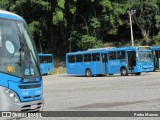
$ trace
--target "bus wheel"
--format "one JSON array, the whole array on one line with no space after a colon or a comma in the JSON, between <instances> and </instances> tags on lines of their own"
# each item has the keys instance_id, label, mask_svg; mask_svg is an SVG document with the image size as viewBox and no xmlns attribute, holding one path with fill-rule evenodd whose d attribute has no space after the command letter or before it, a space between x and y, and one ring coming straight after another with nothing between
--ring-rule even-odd
<instances>
[{"instance_id":1,"label":"bus wheel","mask_svg":"<svg viewBox=\"0 0 160 120\"><path fill-rule=\"evenodd\" d=\"M86 69L85 75L87 76L85 77L91 77L92 75L92 73L90 69Z\"/></svg>"},{"instance_id":2,"label":"bus wheel","mask_svg":"<svg viewBox=\"0 0 160 120\"><path fill-rule=\"evenodd\" d=\"M140 75L142 73L140 72L136 73L134 74L136 75Z\"/></svg>"},{"instance_id":3,"label":"bus wheel","mask_svg":"<svg viewBox=\"0 0 160 120\"><path fill-rule=\"evenodd\" d=\"M121 70L121 76L127 76L128 74L127 69L124 67L122 67Z\"/></svg>"}]
</instances>

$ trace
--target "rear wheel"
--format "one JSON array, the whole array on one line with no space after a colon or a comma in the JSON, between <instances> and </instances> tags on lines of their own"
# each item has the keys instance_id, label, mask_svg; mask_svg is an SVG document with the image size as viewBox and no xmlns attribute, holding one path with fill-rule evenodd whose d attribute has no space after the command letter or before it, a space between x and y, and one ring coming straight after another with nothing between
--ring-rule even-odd
<instances>
[{"instance_id":1,"label":"rear wheel","mask_svg":"<svg viewBox=\"0 0 160 120\"><path fill-rule=\"evenodd\" d=\"M92 73L90 69L86 69L85 75L87 76L85 77L91 77L92 75Z\"/></svg>"},{"instance_id":2,"label":"rear wheel","mask_svg":"<svg viewBox=\"0 0 160 120\"><path fill-rule=\"evenodd\" d=\"M140 75L142 73L140 72L136 73L134 74L136 75Z\"/></svg>"},{"instance_id":3,"label":"rear wheel","mask_svg":"<svg viewBox=\"0 0 160 120\"><path fill-rule=\"evenodd\" d=\"M121 76L127 76L128 74L128 72L126 68L122 67L121 70Z\"/></svg>"}]
</instances>

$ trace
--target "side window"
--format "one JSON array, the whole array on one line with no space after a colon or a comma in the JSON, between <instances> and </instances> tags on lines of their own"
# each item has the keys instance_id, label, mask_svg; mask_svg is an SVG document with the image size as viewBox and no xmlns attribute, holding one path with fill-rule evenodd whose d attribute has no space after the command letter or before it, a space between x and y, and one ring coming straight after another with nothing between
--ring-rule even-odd
<instances>
[{"instance_id":1,"label":"side window","mask_svg":"<svg viewBox=\"0 0 160 120\"><path fill-rule=\"evenodd\" d=\"M68 58L68 62L71 63L75 62L75 56L73 55L69 55Z\"/></svg>"},{"instance_id":2,"label":"side window","mask_svg":"<svg viewBox=\"0 0 160 120\"><path fill-rule=\"evenodd\" d=\"M83 62L83 55L76 55L76 62Z\"/></svg>"},{"instance_id":3,"label":"side window","mask_svg":"<svg viewBox=\"0 0 160 120\"><path fill-rule=\"evenodd\" d=\"M93 53L92 56L92 61L100 61L100 53Z\"/></svg>"},{"instance_id":4,"label":"side window","mask_svg":"<svg viewBox=\"0 0 160 120\"><path fill-rule=\"evenodd\" d=\"M158 50L158 56L160 59L160 50Z\"/></svg>"},{"instance_id":5,"label":"side window","mask_svg":"<svg viewBox=\"0 0 160 120\"><path fill-rule=\"evenodd\" d=\"M125 53L125 51L118 51L117 54L117 59L125 59L126 58Z\"/></svg>"},{"instance_id":6,"label":"side window","mask_svg":"<svg viewBox=\"0 0 160 120\"><path fill-rule=\"evenodd\" d=\"M110 52L109 55L109 60L116 60L116 52Z\"/></svg>"},{"instance_id":7,"label":"side window","mask_svg":"<svg viewBox=\"0 0 160 120\"><path fill-rule=\"evenodd\" d=\"M103 54L102 55L102 62L108 62L107 57L107 53Z\"/></svg>"},{"instance_id":8,"label":"side window","mask_svg":"<svg viewBox=\"0 0 160 120\"><path fill-rule=\"evenodd\" d=\"M91 60L91 54L84 54L84 62L90 62Z\"/></svg>"}]
</instances>

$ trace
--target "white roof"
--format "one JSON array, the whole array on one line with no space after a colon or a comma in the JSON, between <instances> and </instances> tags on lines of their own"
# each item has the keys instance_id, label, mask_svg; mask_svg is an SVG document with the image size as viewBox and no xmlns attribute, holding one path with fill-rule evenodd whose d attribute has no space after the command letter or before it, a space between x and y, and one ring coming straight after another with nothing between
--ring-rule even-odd
<instances>
[{"instance_id":1,"label":"white roof","mask_svg":"<svg viewBox=\"0 0 160 120\"><path fill-rule=\"evenodd\" d=\"M5 14L13 15L19 17L21 16L18 15L7 11L1 10L0 9L0 13Z\"/></svg>"}]
</instances>

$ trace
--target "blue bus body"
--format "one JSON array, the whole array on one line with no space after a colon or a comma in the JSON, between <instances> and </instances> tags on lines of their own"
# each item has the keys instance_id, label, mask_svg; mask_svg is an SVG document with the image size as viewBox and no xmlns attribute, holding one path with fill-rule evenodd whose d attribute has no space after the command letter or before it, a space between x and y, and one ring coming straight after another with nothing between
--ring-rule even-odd
<instances>
[{"instance_id":1,"label":"blue bus body","mask_svg":"<svg viewBox=\"0 0 160 120\"><path fill-rule=\"evenodd\" d=\"M69 53L66 54L66 62L67 74L84 75L88 76L88 73L92 75L98 75L115 74L119 74L119 72L122 76L127 75L130 73L133 73L137 75L140 75L141 72L148 72L153 70L153 62L151 58L149 60L143 56L146 54L152 56L151 53L152 53L151 50L138 50L137 48L133 47L127 47L123 48L116 48L96 50L90 50L77 52ZM94 55L97 55L97 61L96 58L95 59L96 56ZM84 59L88 59L88 61L86 60Z\"/></svg>"},{"instance_id":2,"label":"blue bus body","mask_svg":"<svg viewBox=\"0 0 160 120\"><path fill-rule=\"evenodd\" d=\"M52 54L44 54L40 53L42 54L38 54L40 62L41 73L44 74L49 74L53 72L54 71L54 67L53 56Z\"/></svg>"},{"instance_id":3,"label":"blue bus body","mask_svg":"<svg viewBox=\"0 0 160 120\"><path fill-rule=\"evenodd\" d=\"M38 56L36 50L35 45L28 32L27 26L25 20L21 17L15 14L6 11L0 10L0 111L17 111L28 112L41 111L43 107L44 102L43 93L43 83L38 61Z\"/></svg>"},{"instance_id":4,"label":"blue bus body","mask_svg":"<svg viewBox=\"0 0 160 120\"><path fill-rule=\"evenodd\" d=\"M81 75L85 75L85 73L87 69L91 69L92 70L92 74L94 75L103 74L101 73L106 74L105 71L104 72L102 68L101 70L101 65L102 67L101 63L102 59L101 59L100 55L107 53L105 50L93 50L95 51L90 52L92 51L83 51L71 53L67 53L66 58L66 62L67 74L74 74ZM92 61L88 59L89 60L85 59L84 61L84 56L88 57L86 56L90 54L93 54L91 55L95 54L96 55L97 53L97 59L96 56L94 62L92 59ZM75 63L75 59L76 55L78 59L76 61ZM72 58L72 55L74 57L73 60L74 58L73 62L71 56ZM79 56L79 59L78 56L79 55L81 55L83 56Z\"/></svg>"},{"instance_id":5,"label":"blue bus body","mask_svg":"<svg viewBox=\"0 0 160 120\"><path fill-rule=\"evenodd\" d=\"M160 46L151 46L151 48L153 52L153 56L154 66L154 70L159 69L160 69Z\"/></svg>"}]
</instances>

